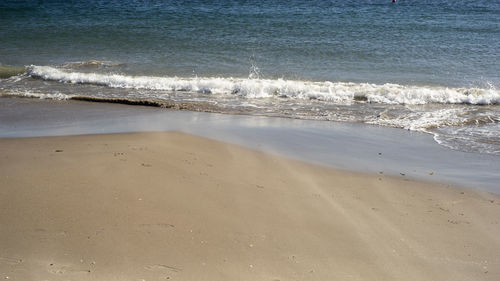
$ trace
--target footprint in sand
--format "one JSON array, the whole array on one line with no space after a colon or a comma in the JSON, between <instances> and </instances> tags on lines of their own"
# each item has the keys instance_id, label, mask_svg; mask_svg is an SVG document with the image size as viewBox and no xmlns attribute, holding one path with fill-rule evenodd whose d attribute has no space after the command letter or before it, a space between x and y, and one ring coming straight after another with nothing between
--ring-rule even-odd
<instances>
[{"instance_id":1,"label":"footprint in sand","mask_svg":"<svg viewBox=\"0 0 500 281\"><path fill-rule=\"evenodd\" d=\"M92 271L88 268L77 267L70 265L61 265L53 263L50 263L47 268L47 272L58 275L66 274L79 273L89 273Z\"/></svg>"},{"instance_id":2,"label":"footprint in sand","mask_svg":"<svg viewBox=\"0 0 500 281\"><path fill-rule=\"evenodd\" d=\"M0 264L15 265L21 264L23 261L23 260L19 258L1 257L0 258Z\"/></svg>"},{"instance_id":3,"label":"footprint in sand","mask_svg":"<svg viewBox=\"0 0 500 281\"><path fill-rule=\"evenodd\" d=\"M141 224L138 226L143 227L152 227L169 228L174 227L176 226L172 224L162 223L158 223L154 224Z\"/></svg>"},{"instance_id":4,"label":"footprint in sand","mask_svg":"<svg viewBox=\"0 0 500 281\"><path fill-rule=\"evenodd\" d=\"M159 270L157 269L169 270L175 272L179 272L183 270L180 268L175 267L161 264L157 264L155 265L151 265L145 266L145 269L150 270Z\"/></svg>"}]
</instances>

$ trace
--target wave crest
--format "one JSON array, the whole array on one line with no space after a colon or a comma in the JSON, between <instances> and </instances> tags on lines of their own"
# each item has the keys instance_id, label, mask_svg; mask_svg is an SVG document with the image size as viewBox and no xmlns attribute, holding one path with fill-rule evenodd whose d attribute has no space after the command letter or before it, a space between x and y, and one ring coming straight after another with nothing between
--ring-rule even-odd
<instances>
[{"instance_id":1,"label":"wave crest","mask_svg":"<svg viewBox=\"0 0 500 281\"><path fill-rule=\"evenodd\" d=\"M263 98L286 98L310 100L318 100L336 103L364 102L390 104L409 104L413 105L433 103L449 104L500 105L500 91L494 88L487 89L479 88L454 88L423 86L406 86L395 84L385 84L381 85L365 83L331 82L327 81L321 82L275 79L254 79L210 77L191 78L173 77L132 76L117 74L109 74L70 72L47 66L31 66L29 73L32 77L66 83L92 84L115 88L141 89L171 91L183 91L204 94L235 95L250 99Z\"/></svg>"},{"instance_id":2,"label":"wave crest","mask_svg":"<svg viewBox=\"0 0 500 281\"><path fill-rule=\"evenodd\" d=\"M63 67L72 68L91 68L89 69L95 68L108 67L121 66L125 63L107 61L91 60L87 60L89 61L77 62L72 62L62 65Z\"/></svg>"},{"instance_id":3,"label":"wave crest","mask_svg":"<svg viewBox=\"0 0 500 281\"><path fill-rule=\"evenodd\" d=\"M23 66L14 66L0 65L0 79L2 79L9 78L14 76L21 75L27 72L27 68Z\"/></svg>"}]
</instances>

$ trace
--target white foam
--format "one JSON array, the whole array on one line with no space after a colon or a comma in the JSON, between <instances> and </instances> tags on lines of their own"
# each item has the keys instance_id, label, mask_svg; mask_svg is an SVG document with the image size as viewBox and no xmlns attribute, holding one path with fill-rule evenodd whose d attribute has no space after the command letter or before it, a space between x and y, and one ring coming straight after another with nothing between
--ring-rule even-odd
<instances>
[{"instance_id":1,"label":"white foam","mask_svg":"<svg viewBox=\"0 0 500 281\"><path fill-rule=\"evenodd\" d=\"M366 123L387 126L402 128L414 131L427 132L431 129L443 126L457 126L462 124L469 119L460 115L460 114L469 111L465 108L444 108L432 110L428 108L426 111L418 110L412 110L411 108L407 108L407 112L401 112L396 116L385 117L383 113L377 118L371 120L367 120Z\"/></svg>"},{"instance_id":2,"label":"white foam","mask_svg":"<svg viewBox=\"0 0 500 281\"><path fill-rule=\"evenodd\" d=\"M36 98L43 99L62 100L68 100L72 98L73 96L60 93L43 93L35 92L27 90L23 91L15 90L9 90L8 92L4 92L0 93L1 96L13 96L17 97Z\"/></svg>"},{"instance_id":3,"label":"white foam","mask_svg":"<svg viewBox=\"0 0 500 281\"><path fill-rule=\"evenodd\" d=\"M423 86L406 86L395 84L385 84L381 85L368 83L324 82L303 81L279 79L254 79L209 77L191 78L169 77L133 76L117 74L107 74L70 72L47 66L30 66L30 76L66 83L76 83L93 84L116 88L144 89L174 91L184 91L207 94L236 95L250 99L259 98L277 98L282 97L298 99L314 99L336 103L353 103L354 99L366 101L372 103L397 104L408 104L412 105L433 103L450 104L476 104L481 105L500 104L500 91L492 87L488 89L474 88L454 88Z\"/></svg>"}]
</instances>

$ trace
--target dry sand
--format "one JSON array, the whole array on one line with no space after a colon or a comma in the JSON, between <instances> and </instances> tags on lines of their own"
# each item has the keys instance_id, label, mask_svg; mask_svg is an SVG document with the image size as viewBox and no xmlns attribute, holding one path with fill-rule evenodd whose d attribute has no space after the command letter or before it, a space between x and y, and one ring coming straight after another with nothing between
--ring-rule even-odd
<instances>
[{"instance_id":1,"label":"dry sand","mask_svg":"<svg viewBox=\"0 0 500 281\"><path fill-rule=\"evenodd\" d=\"M500 196L471 190L380 175L370 175L341 171L277 157L235 146L179 133L135 133L131 134L97 135L16 139L0 139L0 280L214 280L500 280Z\"/></svg>"}]
</instances>

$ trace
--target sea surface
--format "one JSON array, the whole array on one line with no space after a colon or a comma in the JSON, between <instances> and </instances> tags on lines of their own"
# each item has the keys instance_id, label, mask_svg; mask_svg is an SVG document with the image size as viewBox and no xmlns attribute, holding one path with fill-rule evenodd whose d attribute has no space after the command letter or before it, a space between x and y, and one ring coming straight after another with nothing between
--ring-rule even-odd
<instances>
[{"instance_id":1,"label":"sea surface","mask_svg":"<svg viewBox=\"0 0 500 281\"><path fill-rule=\"evenodd\" d=\"M460 151L500 155L500 1L425 0L413 1L407 0L321 1L112 1L17 1L1 0L0 5L0 98L77 99L98 102L104 101L155 106L186 110L331 121L367 123L429 133L441 145Z\"/></svg>"}]
</instances>

